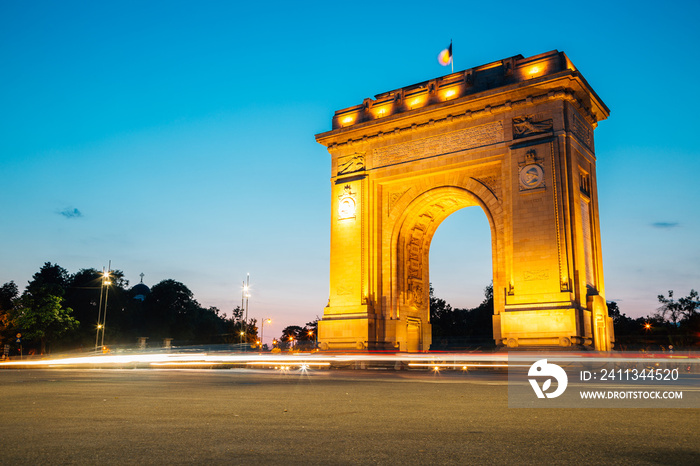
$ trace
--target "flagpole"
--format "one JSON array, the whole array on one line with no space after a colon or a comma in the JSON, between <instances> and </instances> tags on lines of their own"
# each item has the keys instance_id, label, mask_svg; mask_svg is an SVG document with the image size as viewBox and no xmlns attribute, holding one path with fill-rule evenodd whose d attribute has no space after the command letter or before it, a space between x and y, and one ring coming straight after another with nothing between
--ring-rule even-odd
<instances>
[{"instance_id":1,"label":"flagpole","mask_svg":"<svg viewBox=\"0 0 700 466\"><path fill-rule=\"evenodd\" d=\"M451 73L454 73L454 54L452 44L452 38L451 41L450 48L452 52L451 69Z\"/></svg>"}]
</instances>

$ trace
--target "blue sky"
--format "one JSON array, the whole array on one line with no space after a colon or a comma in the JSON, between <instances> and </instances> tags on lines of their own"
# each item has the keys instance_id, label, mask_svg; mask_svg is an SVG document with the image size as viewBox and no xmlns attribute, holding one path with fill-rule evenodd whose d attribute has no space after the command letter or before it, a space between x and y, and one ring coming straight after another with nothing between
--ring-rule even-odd
<instances>
[{"instance_id":1,"label":"blue sky","mask_svg":"<svg viewBox=\"0 0 700 466\"><path fill-rule=\"evenodd\" d=\"M453 39L456 71L519 54L528 56L556 49L565 51L613 113L596 130L600 216L607 296L631 316L647 315L657 309L656 295L672 288L680 295L700 286L698 154L695 104L699 99L698 2L593 2L585 3L539 2L525 6L522 2L269 2L241 5L231 2L32 2L4 0L0 5L0 208L0 284L14 279L22 288L46 260L70 270L106 266L109 259L135 285L142 271L149 286L169 277L187 284L201 303L228 311L240 301L240 283L250 272L252 285L251 315L272 318L270 338L288 324L302 324L321 314L328 295L330 157L313 135L330 129L333 111L360 103L366 97L448 73L435 57ZM431 249L431 279L439 296L460 307L477 305L491 272L488 224L479 208L468 208L453 215L439 228Z\"/></svg>"}]
</instances>

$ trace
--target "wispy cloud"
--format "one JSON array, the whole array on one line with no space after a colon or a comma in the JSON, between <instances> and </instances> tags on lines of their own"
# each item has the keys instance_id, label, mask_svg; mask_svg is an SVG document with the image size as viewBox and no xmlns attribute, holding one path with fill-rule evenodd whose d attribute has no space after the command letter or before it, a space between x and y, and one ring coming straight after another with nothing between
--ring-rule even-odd
<instances>
[{"instance_id":1,"label":"wispy cloud","mask_svg":"<svg viewBox=\"0 0 700 466\"><path fill-rule=\"evenodd\" d=\"M69 207L58 212L58 213L66 218L70 219L73 218L77 218L84 217L82 213L79 209L75 208Z\"/></svg>"},{"instance_id":2,"label":"wispy cloud","mask_svg":"<svg viewBox=\"0 0 700 466\"><path fill-rule=\"evenodd\" d=\"M680 223L676 222L657 222L650 224L655 228L668 229L678 227Z\"/></svg>"}]
</instances>

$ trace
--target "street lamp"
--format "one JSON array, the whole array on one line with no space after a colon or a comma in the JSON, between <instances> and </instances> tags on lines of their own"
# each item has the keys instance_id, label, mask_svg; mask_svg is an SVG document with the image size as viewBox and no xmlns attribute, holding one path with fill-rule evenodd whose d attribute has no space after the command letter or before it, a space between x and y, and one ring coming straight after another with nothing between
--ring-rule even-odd
<instances>
[{"instance_id":1,"label":"street lamp","mask_svg":"<svg viewBox=\"0 0 700 466\"><path fill-rule=\"evenodd\" d=\"M107 272L103 268L100 298L98 309L98 317L96 339L95 350L97 350L99 346L104 346L104 337L106 318L109 285L111 285L111 261L109 261L109 266ZM104 293L104 312L102 312L102 299ZM100 331L102 334L101 343L98 345L100 341Z\"/></svg>"},{"instance_id":2,"label":"street lamp","mask_svg":"<svg viewBox=\"0 0 700 466\"><path fill-rule=\"evenodd\" d=\"M264 343L264 326L267 321L268 324L271 323L271 319L269 318L263 318L261 328L261 336L260 340L261 342L260 349L262 352L262 346Z\"/></svg>"},{"instance_id":3,"label":"street lamp","mask_svg":"<svg viewBox=\"0 0 700 466\"><path fill-rule=\"evenodd\" d=\"M243 282L242 295L242 301L241 310L245 309L245 312L243 328L245 333L247 333L248 308L249 300L250 296L249 289L250 274L248 272L246 281ZM247 348L244 347L244 350L247 351ZM246 345L247 343L247 336L246 338Z\"/></svg>"},{"instance_id":4,"label":"street lamp","mask_svg":"<svg viewBox=\"0 0 700 466\"><path fill-rule=\"evenodd\" d=\"M316 338L315 334L313 330L309 330L308 333L309 337L314 337L314 348L316 348Z\"/></svg>"}]
</instances>

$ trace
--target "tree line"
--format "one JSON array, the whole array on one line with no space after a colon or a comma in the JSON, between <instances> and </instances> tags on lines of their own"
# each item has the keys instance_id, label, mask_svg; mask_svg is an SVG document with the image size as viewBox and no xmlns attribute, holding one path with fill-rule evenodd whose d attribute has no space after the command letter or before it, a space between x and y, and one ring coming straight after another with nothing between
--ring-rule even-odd
<instances>
[{"instance_id":1,"label":"tree line","mask_svg":"<svg viewBox=\"0 0 700 466\"><path fill-rule=\"evenodd\" d=\"M668 297L662 294L657 296L659 306L654 313L645 317L631 318L621 312L616 302L608 302L609 315L613 320L616 342L615 349L624 350L648 350L652 351L667 350L671 347L677 349L697 349L700 345L700 303L697 290L691 289L687 296L676 299L673 290L668 290Z\"/></svg>"},{"instance_id":2,"label":"tree line","mask_svg":"<svg viewBox=\"0 0 700 466\"><path fill-rule=\"evenodd\" d=\"M304 326L293 325L285 327L280 338L275 341L275 346L281 350L292 350L309 351L318 347L317 342L318 321L321 319L317 316L315 320L311 322L307 322Z\"/></svg>"},{"instance_id":3,"label":"tree line","mask_svg":"<svg viewBox=\"0 0 700 466\"><path fill-rule=\"evenodd\" d=\"M17 346L16 335L20 334L25 351L46 352L50 349L89 348L96 346L98 313L103 297L103 273L93 268L82 269L73 274L58 265L46 262L21 292L13 280L0 286L0 341ZM110 283L106 292L106 305L105 345L134 344L139 337L148 337L150 346L162 346L162 339L171 338L177 345L256 343L258 330L255 318L244 322L241 309L236 307L228 318L216 307L202 307L183 283L170 279L163 280L150 288L150 293L137 299L122 271L116 270L110 272Z\"/></svg>"},{"instance_id":4,"label":"tree line","mask_svg":"<svg viewBox=\"0 0 700 466\"><path fill-rule=\"evenodd\" d=\"M613 320L617 350L637 350L644 349L652 351L667 350L670 346L677 349L697 349L700 344L700 304L698 292L692 289L687 296L676 299L673 290L668 291L668 296L658 295L659 306L653 314L633 319L621 312L617 302L611 301L607 303L609 315ZM493 340L492 317L494 312L492 283L484 289L484 301L473 309L453 308L441 298L436 297L431 283L430 290L430 313L433 341L431 349L436 350L490 348L496 347Z\"/></svg>"}]
</instances>

